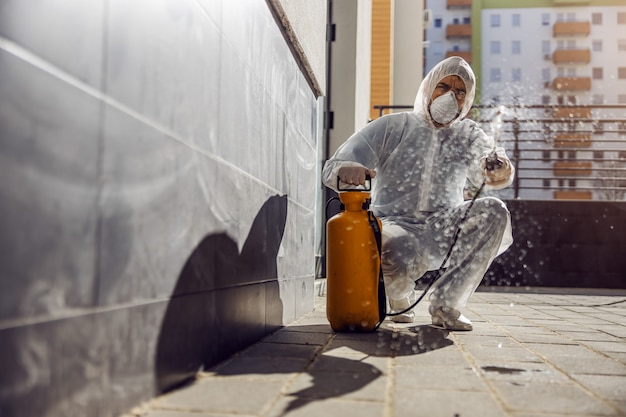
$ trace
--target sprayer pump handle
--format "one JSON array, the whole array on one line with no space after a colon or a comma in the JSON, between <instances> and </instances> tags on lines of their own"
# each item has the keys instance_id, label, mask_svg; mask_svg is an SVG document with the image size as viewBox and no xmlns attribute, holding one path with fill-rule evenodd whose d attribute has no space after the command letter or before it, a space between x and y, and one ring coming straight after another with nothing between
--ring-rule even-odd
<instances>
[{"instance_id":1,"label":"sprayer pump handle","mask_svg":"<svg viewBox=\"0 0 626 417\"><path fill-rule=\"evenodd\" d=\"M371 176L370 174L366 174L365 185L358 185L348 184L341 181L339 177L337 177L337 190L340 191L354 191L358 192L365 191L371 191ZM350 188L342 188L342 183Z\"/></svg>"}]
</instances>

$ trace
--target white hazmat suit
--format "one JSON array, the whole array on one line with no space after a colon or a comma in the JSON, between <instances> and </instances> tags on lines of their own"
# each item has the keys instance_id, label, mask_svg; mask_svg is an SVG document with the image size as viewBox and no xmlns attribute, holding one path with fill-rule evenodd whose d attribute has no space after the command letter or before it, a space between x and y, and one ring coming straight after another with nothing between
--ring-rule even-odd
<instances>
[{"instance_id":1,"label":"white hazmat suit","mask_svg":"<svg viewBox=\"0 0 626 417\"><path fill-rule=\"evenodd\" d=\"M382 220L382 265L386 290L393 309L406 306L415 286L415 281L431 270L438 270L448 251L459 223L468 205L463 193L467 178L477 188L486 180L485 190L501 189L513 183L514 170L504 150L497 147L497 155L502 164L494 173L485 169L485 158L494 152L494 141L475 122L464 118L472 106L475 94L475 77L470 67L462 58L452 57L439 63L424 79L417 94L413 111L387 115L373 121L350 137L324 165L322 179L325 185L336 190L339 170L343 167L365 168L376 173L372 183L372 212ZM481 197L476 200L461 228L461 232L450 256L446 270L433 287L430 298L433 323L452 329L472 330L471 322L459 313L479 284L493 259L508 248L512 242L509 212L502 201L494 197ZM449 97L437 100L437 109L431 107L433 93L442 79L451 75L457 75L465 85L465 100L461 108L455 105L451 116L442 122L442 117L450 103Z\"/></svg>"}]
</instances>

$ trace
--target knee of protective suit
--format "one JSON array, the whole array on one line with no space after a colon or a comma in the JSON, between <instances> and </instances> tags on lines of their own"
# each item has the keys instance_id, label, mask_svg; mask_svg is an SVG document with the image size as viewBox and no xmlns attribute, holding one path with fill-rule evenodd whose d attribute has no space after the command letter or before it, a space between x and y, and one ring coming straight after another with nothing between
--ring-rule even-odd
<instances>
[{"instance_id":1,"label":"knee of protective suit","mask_svg":"<svg viewBox=\"0 0 626 417\"><path fill-rule=\"evenodd\" d=\"M391 278L406 278L414 281L420 278L428 269L428 265L425 261L426 257L426 253L425 248L418 248L416 239L407 233L399 236L389 237L383 240L382 257L382 264L383 274Z\"/></svg>"},{"instance_id":2,"label":"knee of protective suit","mask_svg":"<svg viewBox=\"0 0 626 417\"><path fill-rule=\"evenodd\" d=\"M505 204L500 199L493 197L485 197L487 198L482 198L475 201L475 206L472 210L480 214L485 220L487 227L494 229L499 229L504 230L510 222L510 214Z\"/></svg>"}]
</instances>

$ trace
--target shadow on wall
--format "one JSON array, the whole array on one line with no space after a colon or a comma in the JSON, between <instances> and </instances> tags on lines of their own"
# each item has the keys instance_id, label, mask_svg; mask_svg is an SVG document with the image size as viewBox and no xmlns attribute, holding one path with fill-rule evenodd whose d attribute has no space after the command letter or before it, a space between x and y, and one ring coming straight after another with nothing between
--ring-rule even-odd
<instances>
[{"instance_id":1,"label":"shadow on wall","mask_svg":"<svg viewBox=\"0 0 626 417\"><path fill-rule=\"evenodd\" d=\"M161 327L157 344L155 371L157 392L163 392L176 387L193 378L199 370L209 367L253 343L282 325L282 303L280 299L276 259L284 232L287 214L287 196L273 196L267 200L258 213L240 253L236 242L225 233L207 235L198 245L186 261L170 299Z\"/></svg>"}]
</instances>

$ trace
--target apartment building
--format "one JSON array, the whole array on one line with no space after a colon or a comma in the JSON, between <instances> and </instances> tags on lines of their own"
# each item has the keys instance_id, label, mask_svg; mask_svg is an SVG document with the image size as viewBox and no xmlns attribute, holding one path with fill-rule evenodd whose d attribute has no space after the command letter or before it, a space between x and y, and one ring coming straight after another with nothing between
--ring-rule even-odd
<instances>
[{"instance_id":1,"label":"apartment building","mask_svg":"<svg viewBox=\"0 0 626 417\"><path fill-rule=\"evenodd\" d=\"M484 108L478 116L489 130L513 153L518 167L518 177L514 190L514 198L539 199L624 200L626 184L626 124L623 119L626 112L626 2L612 0L582 1L548 0L525 1L524 6L503 0L453 0L443 1L429 0L426 5L432 16L432 27L426 31L425 69L429 69L442 59L451 55L459 55L470 61L477 75L477 103Z\"/></svg>"}]
</instances>

